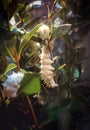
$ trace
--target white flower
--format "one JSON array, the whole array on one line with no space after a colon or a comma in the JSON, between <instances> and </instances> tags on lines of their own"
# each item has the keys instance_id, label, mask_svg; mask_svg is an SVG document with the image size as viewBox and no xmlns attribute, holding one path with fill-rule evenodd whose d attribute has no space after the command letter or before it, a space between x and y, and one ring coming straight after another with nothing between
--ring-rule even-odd
<instances>
[{"instance_id":1,"label":"white flower","mask_svg":"<svg viewBox=\"0 0 90 130\"><path fill-rule=\"evenodd\" d=\"M7 82L3 83L3 87L5 94L7 98L15 98L17 95L17 90L19 89L20 85L20 83L22 79L24 76L24 74L19 72L18 73L14 72L10 75L8 76L7 77L6 81Z\"/></svg>"},{"instance_id":2,"label":"white flower","mask_svg":"<svg viewBox=\"0 0 90 130\"><path fill-rule=\"evenodd\" d=\"M43 24L38 30L37 32L39 33L40 37L40 38L44 40L44 39L48 38L50 31L49 27L47 25Z\"/></svg>"},{"instance_id":3,"label":"white flower","mask_svg":"<svg viewBox=\"0 0 90 130\"><path fill-rule=\"evenodd\" d=\"M42 51L40 56L41 60L40 62L41 64L40 69L41 67L40 75L41 73L41 77L47 85L47 87L49 87L53 88L58 86L59 85L55 83L54 78L54 74L53 70L54 72L54 67L51 65L54 63L52 59L51 61L51 58L50 53L47 47L45 46L40 50Z\"/></svg>"}]
</instances>

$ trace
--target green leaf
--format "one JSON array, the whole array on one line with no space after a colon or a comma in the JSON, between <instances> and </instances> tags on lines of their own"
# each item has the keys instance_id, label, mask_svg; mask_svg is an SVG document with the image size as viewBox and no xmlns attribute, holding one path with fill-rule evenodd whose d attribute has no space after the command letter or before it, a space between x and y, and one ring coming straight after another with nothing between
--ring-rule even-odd
<instances>
[{"instance_id":1,"label":"green leaf","mask_svg":"<svg viewBox=\"0 0 90 130\"><path fill-rule=\"evenodd\" d=\"M33 20L26 24L24 28L27 29L29 28L40 21L40 17L36 17L38 18L34 18Z\"/></svg>"},{"instance_id":2,"label":"green leaf","mask_svg":"<svg viewBox=\"0 0 90 130\"><path fill-rule=\"evenodd\" d=\"M58 119L58 117L62 116L63 112L65 112L65 110L66 110L69 103L70 103L70 99L66 99L60 100L61 99L57 99L52 102L48 104L46 111L48 114L48 119L50 119L50 121L54 121L54 120Z\"/></svg>"},{"instance_id":3,"label":"green leaf","mask_svg":"<svg viewBox=\"0 0 90 130\"><path fill-rule=\"evenodd\" d=\"M66 64L64 64L60 66L59 67L58 69L60 70L65 67L66 67Z\"/></svg>"},{"instance_id":4,"label":"green leaf","mask_svg":"<svg viewBox=\"0 0 90 130\"><path fill-rule=\"evenodd\" d=\"M67 107L67 105L65 106L63 106L51 112L49 112L49 115L48 115L51 121L53 121L59 118L61 117L59 116L62 116L65 111Z\"/></svg>"},{"instance_id":5,"label":"green leaf","mask_svg":"<svg viewBox=\"0 0 90 130\"><path fill-rule=\"evenodd\" d=\"M34 34L39 28L39 27L43 24L41 23L36 26L27 34L26 35L23 40L19 47L19 54L20 56L23 50L27 44L27 43L31 38Z\"/></svg>"},{"instance_id":6,"label":"green leaf","mask_svg":"<svg viewBox=\"0 0 90 130\"><path fill-rule=\"evenodd\" d=\"M17 14L24 6L23 2L22 4L18 2L20 1L12 1L10 5L7 7L9 8L8 11L8 17L9 21L15 14Z\"/></svg>"},{"instance_id":7,"label":"green leaf","mask_svg":"<svg viewBox=\"0 0 90 130\"><path fill-rule=\"evenodd\" d=\"M5 47L9 55L12 59L15 63L15 61L14 57L16 50L16 48L12 46L13 47L7 47L5 44Z\"/></svg>"},{"instance_id":8,"label":"green leaf","mask_svg":"<svg viewBox=\"0 0 90 130\"><path fill-rule=\"evenodd\" d=\"M76 68L74 68L73 76L76 80L79 76L79 70Z\"/></svg>"},{"instance_id":9,"label":"green leaf","mask_svg":"<svg viewBox=\"0 0 90 130\"><path fill-rule=\"evenodd\" d=\"M47 119L43 121L40 125L40 127L41 127L45 126L51 122L51 120L49 119Z\"/></svg>"},{"instance_id":10,"label":"green leaf","mask_svg":"<svg viewBox=\"0 0 90 130\"><path fill-rule=\"evenodd\" d=\"M65 7L66 8L67 4L66 6L66 2L62 1L61 2L61 6Z\"/></svg>"},{"instance_id":11,"label":"green leaf","mask_svg":"<svg viewBox=\"0 0 90 130\"><path fill-rule=\"evenodd\" d=\"M4 74L6 74L11 70L17 67L16 64L12 63L10 64L9 64L5 70Z\"/></svg>"},{"instance_id":12,"label":"green leaf","mask_svg":"<svg viewBox=\"0 0 90 130\"><path fill-rule=\"evenodd\" d=\"M60 25L58 28L54 29L54 30L51 35L51 41L55 40L56 38L61 37L67 33L68 33L69 29L70 31L71 25L72 24L62 24L64 25Z\"/></svg>"},{"instance_id":13,"label":"green leaf","mask_svg":"<svg viewBox=\"0 0 90 130\"><path fill-rule=\"evenodd\" d=\"M14 16L17 12L18 14L18 10L19 12L24 6L24 4L19 3L13 15Z\"/></svg>"},{"instance_id":14,"label":"green leaf","mask_svg":"<svg viewBox=\"0 0 90 130\"><path fill-rule=\"evenodd\" d=\"M30 95L40 92L40 80L38 75L33 73L26 73L24 77L21 82L21 86L19 90L18 91L18 95L20 96L22 96L25 95L23 96Z\"/></svg>"},{"instance_id":15,"label":"green leaf","mask_svg":"<svg viewBox=\"0 0 90 130\"><path fill-rule=\"evenodd\" d=\"M13 37L14 39L14 35L15 36L13 32L10 31L5 28L0 26L0 43L1 45L3 40L4 43L12 39Z\"/></svg>"},{"instance_id":16,"label":"green leaf","mask_svg":"<svg viewBox=\"0 0 90 130\"><path fill-rule=\"evenodd\" d=\"M11 70L17 67L14 63L12 63L8 65L5 70L3 74L0 75L0 79L1 78L5 75Z\"/></svg>"},{"instance_id":17,"label":"green leaf","mask_svg":"<svg viewBox=\"0 0 90 130\"><path fill-rule=\"evenodd\" d=\"M87 48L86 47L82 47L80 48L76 48L75 51L75 55L77 56L77 60L80 61L86 58L85 53L86 55Z\"/></svg>"}]
</instances>

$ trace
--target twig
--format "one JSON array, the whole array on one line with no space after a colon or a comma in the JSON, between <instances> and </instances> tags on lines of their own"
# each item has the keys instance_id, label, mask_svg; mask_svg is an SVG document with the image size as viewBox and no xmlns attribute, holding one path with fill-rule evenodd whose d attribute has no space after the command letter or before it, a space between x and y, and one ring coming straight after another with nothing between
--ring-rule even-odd
<instances>
[{"instance_id":1,"label":"twig","mask_svg":"<svg viewBox=\"0 0 90 130\"><path fill-rule=\"evenodd\" d=\"M31 111L33 118L35 122L36 127L39 128L40 128L39 124L37 120L37 118L32 105L30 99L29 95L28 97L27 95L27 101Z\"/></svg>"},{"instance_id":2,"label":"twig","mask_svg":"<svg viewBox=\"0 0 90 130\"><path fill-rule=\"evenodd\" d=\"M27 95L26 99L30 109L34 120L35 122L36 127L39 128L40 128L39 124L38 123L37 118L32 105L30 99L29 95L28 97ZM19 57L16 56L16 60L17 66L18 71L20 71L20 66L19 59L20 61Z\"/></svg>"}]
</instances>

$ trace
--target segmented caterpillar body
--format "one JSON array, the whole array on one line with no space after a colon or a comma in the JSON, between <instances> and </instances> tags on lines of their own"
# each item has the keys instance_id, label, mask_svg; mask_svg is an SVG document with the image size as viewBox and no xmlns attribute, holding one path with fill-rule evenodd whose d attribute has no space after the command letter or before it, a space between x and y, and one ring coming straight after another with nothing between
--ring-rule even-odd
<instances>
[{"instance_id":1,"label":"segmented caterpillar body","mask_svg":"<svg viewBox=\"0 0 90 130\"><path fill-rule=\"evenodd\" d=\"M50 49L49 51L50 37L50 30L49 26L48 26L44 24L38 29L37 33L38 32L39 33L39 37L42 39L45 44L46 45L42 47L40 56L40 60L41 66L40 65L41 71L40 70L41 77L44 81L45 82L47 87L52 88L56 87L59 85L55 83L54 77L55 75L54 74L54 70L53 63L54 65L53 58L51 56Z\"/></svg>"},{"instance_id":2,"label":"segmented caterpillar body","mask_svg":"<svg viewBox=\"0 0 90 130\"><path fill-rule=\"evenodd\" d=\"M59 85L55 83L54 78L54 67L52 66L53 62L53 60L51 60L50 52L49 51L47 46L43 46L41 50L41 53L40 57L41 61L40 60L41 65L40 69L41 67L40 75L41 73L41 77L47 85L48 87L53 88L58 86Z\"/></svg>"}]
</instances>

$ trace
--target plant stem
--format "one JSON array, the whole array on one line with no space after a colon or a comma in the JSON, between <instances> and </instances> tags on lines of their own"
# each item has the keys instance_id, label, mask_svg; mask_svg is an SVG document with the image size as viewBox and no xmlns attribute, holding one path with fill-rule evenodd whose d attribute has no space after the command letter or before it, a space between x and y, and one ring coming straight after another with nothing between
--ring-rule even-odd
<instances>
[{"instance_id":1,"label":"plant stem","mask_svg":"<svg viewBox=\"0 0 90 130\"><path fill-rule=\"evenodd\" d=\"M38 123L37 118L32 105L30 99L30 97L28 96L26 97L27 101L27 102L31 111L33 118L35 122L36 127L39 128L40 128L39 124ZM16 60L17 68L20 73L20 65L18 56L17 55Z\"/></svg>"},{"instance_id":2,"label":"plant stem","mask_svg":"<svg viewBox=\"0 0 90 130\"><path fill-rule=\"evenodd\" d=\"M1 84L0 87L0 96L2 101L4 101L5 96L4 95L3 91L1 87Z\"/></svg>"},{"instance_id":3,"label":"plant stem","mask_svg":"<svg viewBox=\"0 0 90 130\"><path fill-rule=\"evenodd\" d=\"M52 50L52 46L50 42L50 39L48 39L48 48L50 53L51 59L52 61L53 59L53 55ZM55 74L54 79L57 84L58 84L57 80L57 76ZM57 87L57 95L59 98L59 87ZM55 68L54 62L53 65Z\"/></svg>"},{"instance_id":4,"label":"plant stem","mask_svg":"<svg viewBox=\"0 0 90 130\"><path fill-rule=\"evenodd\" d=\"M17 53L15 49L14 54L14 59L17 65L17 69L20 73L20 57Z\"/></svg>"},{"instance_id":5,"label":"plant stem","mask_svg":"<svg viewBox=\"0 0 90 130\"><path fill-rule=\"evenodd\" d=\"M54 8L54 1L51 9L50 11L49 6L47 6L48 10L48 24L50 24L51 19Z\"/></svg>"},{"instance_id":6,"label":"plant stem","mask_svg":"<svg viewBox=\"0 0 90 130\"><path fill-rule=\"evenodd\" d=\"M20 72L20 65L18 61L16 62L18 71Z\"/></svg>"},{"instance_id":7,"label":"plant stem","mask_svg":"<svg viewBox=\"0 0 90 130\"><path fill-rule=\"evenodd\" d=\"M33 118L35 122L36 127L39 128L40 128L39 124L37 120L37 118L32 105L30 99L29 95L28 97L27 95L27 101L31 111Z\"/></svg>"}]
</instances>

